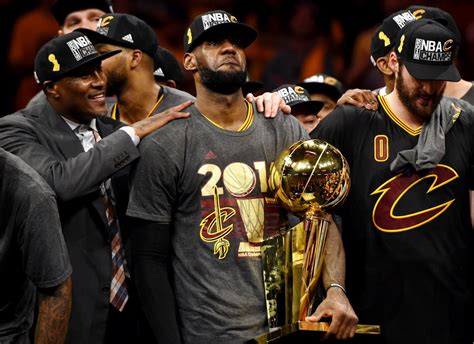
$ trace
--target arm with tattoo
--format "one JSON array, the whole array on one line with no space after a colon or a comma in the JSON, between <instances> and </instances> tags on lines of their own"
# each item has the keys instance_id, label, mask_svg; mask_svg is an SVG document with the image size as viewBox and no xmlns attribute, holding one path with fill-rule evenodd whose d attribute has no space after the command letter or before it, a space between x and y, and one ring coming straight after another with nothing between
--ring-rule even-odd
<instances>
[{"instance_id":1,"label":"arm with tattoo","mask_svg":"<svg viewBox=\"0 0 474 344\"><path fill-rule=\"evenodd\" d=\"M39 298L39 310L35 336L35 344L49 344L64 343L66 337L71 307L71 285L72 287L71 276L65 282L55 288L41 289L38 290Z\"/></svg>"}]
</instances>

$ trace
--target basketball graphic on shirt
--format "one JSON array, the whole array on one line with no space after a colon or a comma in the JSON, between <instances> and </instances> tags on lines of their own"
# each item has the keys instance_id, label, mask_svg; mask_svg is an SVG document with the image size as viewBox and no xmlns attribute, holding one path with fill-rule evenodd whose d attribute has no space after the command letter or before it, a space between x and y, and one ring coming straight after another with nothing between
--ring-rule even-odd
<instances>
[{"instance_id":1,"label":"basketball graphic on shirt","mask_svg":"<svg viewBox=\"0 0 474 344\"><path fill-rule=\"evenodd\" d=\"M237 162L229 165L224 169L223 176L223 181L226 188L236 199L240 213L247 235L248 241L251 243L260 243L263 239L264 215L264 203L262 198L253 198L247 199L243 197L248 195L254 190L256 183L256 176L253 170L247 165L243 163Z\"/></svg>"},{"instance_id":2,"label":"basketball graphic on shirt","mask_svg":"<svg viewBox=\"0 0 474 344\"><path fill-rule=\"evenodd\" d=\"M223 181L226 188L233 196L238 197L243 197L247 195L253 191L255 187L256 181L256 176L253 170L248 165L238 162L229 164L224 170L223 175Z\"/></svg>"}]
</instances>

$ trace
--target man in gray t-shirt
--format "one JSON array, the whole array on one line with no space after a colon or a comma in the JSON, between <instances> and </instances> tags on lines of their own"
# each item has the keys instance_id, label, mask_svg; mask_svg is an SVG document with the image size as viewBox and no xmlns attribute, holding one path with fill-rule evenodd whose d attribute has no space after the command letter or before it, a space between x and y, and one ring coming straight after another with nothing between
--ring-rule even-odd
<instances>
[{"instance_id":1,"label":"man in gray t-shirt","mask_svg":"<svg viewBox=\"0 0 474 344\"><path fill-rule=\"evenodd\" d=\"M33 319L36 291L39 291L39 317L37 323L37 342L45 339L44 334L53 335L58 341L64 341L69 318L71 295L70 275L72 271L61 229L54 193L36 172L19 158L0 148L0 275L2 276L0 286L0 343L29 343L28 333L33 323Z\"/></svg>"},{"instance_id":2,"label":"man in gray t-shirt","mask_svg":"<svg viewBox=\"0 0 474 344\"><path fill-rule=\"evenodd\" d=\"M255 30L236 21L235 17L223 11L213 11L197 17L186 32L184 67L194 73L197 95L195 104L189 108L191 116L183 121L172 123L162 130L158 130L140 144L141 158L134 171L127 215L133 217L133 252L135 281L144 311L157 340L163 342L179 342L181 333L184 343L242 343L264 333L268 329L263 288L260 246L263 238L276 234L285 227L286 214L276 203L269 191L267 182L270 165L282 150L296 141L308 138L303 128L293 116L278 115L274 120L265 119L256 108L242 97L241 88L246 78L246 67L244 50L256 37ZM341 290L332 290L327 297L350 311L326 314L347 321L343 332L350 332L357 319L345 297L340 295ZM172 264L172 280L168 279L168 259ZM334 336L345 337L333 328ZM180 319L180 326L175 322L178 315ZM174 298L177 302L176 316Z\"/></svg>"}]
</instances>

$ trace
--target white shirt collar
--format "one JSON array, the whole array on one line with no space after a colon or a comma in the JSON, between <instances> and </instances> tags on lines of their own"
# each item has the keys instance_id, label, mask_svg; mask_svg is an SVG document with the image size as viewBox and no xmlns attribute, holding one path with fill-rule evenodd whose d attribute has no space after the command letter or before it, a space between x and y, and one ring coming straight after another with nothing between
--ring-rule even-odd
<instances>
[{"instance_id":1,"label":"white shirt collar","mask_svg":"<svg viewBox=\"0 0 474 344\"><path fill-rule=\"evenodd\" d=\"M63 116L61 116L71 129L71 130L75 131L81 124L75 122ZM97 129L96 122L96 118L92 119L88 126L93 129L93 130L98 131Z\"/></svg>"}]
</instances>

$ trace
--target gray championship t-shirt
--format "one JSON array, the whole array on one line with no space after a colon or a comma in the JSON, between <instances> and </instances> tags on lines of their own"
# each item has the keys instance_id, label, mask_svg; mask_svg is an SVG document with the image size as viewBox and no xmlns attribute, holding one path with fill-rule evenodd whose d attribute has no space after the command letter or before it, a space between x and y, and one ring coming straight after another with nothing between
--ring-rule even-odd
<instances>
[{"instance_id":1,"label":"gray championship t-shirt","mask_svg":"<svg viewBox=\"0 0 474 344\"><path fill-rule=\"evenodd\" d=\"M35 286L41 288L48 288L57 286L64 282L72 272L66 247L63 237L54 193L42 178L30 167L19 158L0 148L0 276L2 276L0 284L0 343L28 343L28 332L32 325L35 301Z\"/></svg>"},{"instance_id":2,"label":"gray championship t-shirt","mask_svg":"<svg viewBox=\"0 0 474 344\"><path fill-rule=\"evenodd\" d=\"M276 234L285 226L286 214L270 195L267 183L271 164L282 150L296 141L309 138L304 129L293 116L280 114L274 119L266 119L250 104L249 112L254 118L248 129L238 132L224 130L212 124L193 105L189 109L191 118L173 121L144 139L139 146L141 155L132 180L131 194L127 215L134 217L172 225L173 271L176 296L182 325L184 343L241 343L267 331L266 309L263 285L260 247L262 238Z\"/></svg>"}]
</instances>

